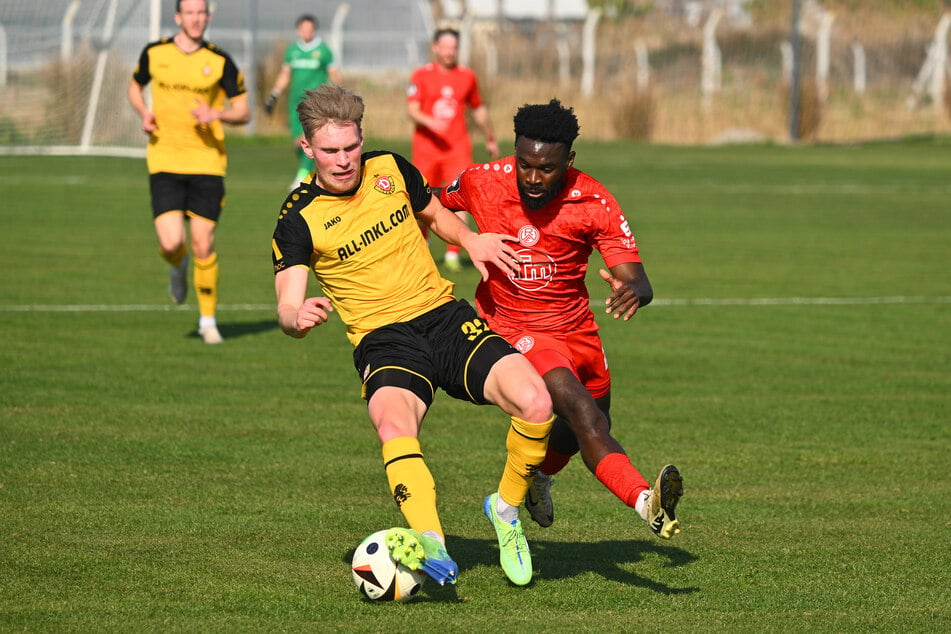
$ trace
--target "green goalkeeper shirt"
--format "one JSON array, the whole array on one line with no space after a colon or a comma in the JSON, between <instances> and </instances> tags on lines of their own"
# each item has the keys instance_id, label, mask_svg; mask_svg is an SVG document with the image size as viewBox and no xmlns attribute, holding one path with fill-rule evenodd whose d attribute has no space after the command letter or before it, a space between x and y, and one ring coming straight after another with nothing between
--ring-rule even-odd
<instances>
[{"instance_id":1,"label":"green goalkeeper shirt","mask_svg":"<svg viewBox=\"0 0 951 634\"><path fill-rule=\"evenodd\" d=\"M334 59L331 49L321 38L318 37L309 42L297 41L289 45L286 50L283 63L291 69L290 89L288 93L288 102L289 122L292 135L296 137L303 133L297 114L297 106L306 96L305 90L312 90L327 82L329 78L329 69L333 64Z\"/></svg>"}]
</instances>

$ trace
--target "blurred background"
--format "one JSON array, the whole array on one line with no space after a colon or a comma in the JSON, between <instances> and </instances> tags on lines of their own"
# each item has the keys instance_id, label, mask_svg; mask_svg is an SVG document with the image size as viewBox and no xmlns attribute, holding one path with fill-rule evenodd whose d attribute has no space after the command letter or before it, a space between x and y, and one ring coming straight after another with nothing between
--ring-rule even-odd
<instances>
[{"instance_id":1,"label":"blurred background","mask_svg":"<svg viewBox=\"0 0 951 634\"><path fill-rule=\"evenodd\" d=\"M730 142L847 142L945 133L949 124L947 96L949 4L946 0L367 0L304 2L296 0L220 0L212 3L213 18L206 37L230 54L244 73L256 107L252 125L229 134L285 135L287 114L281 107L268 119L260 107L280 67L284 48L295 36L294 21L301 13L312 13L320 20L320 34L334 50L346 84L367 100L366 131L373 138L407 139L412 129L405 112L405 88L411 70L428 60L430 36L436 26L450 25L462 30L462 62L474 68L501 139L511 138L511 118L518 105L558 97L578 111L584 138L595 140L627 139L663 144L708 144ZM144 144L138 121L125 99L126 86L145 42L175 34L174 2L154 0L4 0L0 5L0 153L85 153L141 155Z\"/></svg>"}]
</instances>

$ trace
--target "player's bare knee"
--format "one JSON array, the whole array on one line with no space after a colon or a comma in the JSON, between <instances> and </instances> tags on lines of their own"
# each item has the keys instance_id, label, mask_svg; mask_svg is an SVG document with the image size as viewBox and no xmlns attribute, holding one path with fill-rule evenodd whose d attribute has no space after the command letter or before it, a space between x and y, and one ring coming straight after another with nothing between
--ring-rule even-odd
<instances>
[{"instance_id":1,"label":"player's bare knee","mask_svg":"<svg viewBox=\"0 0 951 634\"><path fill-rule=\"evenodd\" d=\"M520 411L519 418L528 422L535 422L537 423L546 422L552 417L552 403L551 398L543 382L538 381L537 384L533 383L526 387L521 393L518 405Z\"/></svg>"},{"instance_id":2,"label":"player's bare knee","mask_svg":"<svg viewBox=\"0 0 951 634\"><path fill-rule=\"evenodd\" d=\"M578 419L570 424L572 430L579 439L588 440L596 440L604 438L609 435L609 427L606 418L599 413L595 415L586 415L578 417Z\"/></svg>"}]
</instances>

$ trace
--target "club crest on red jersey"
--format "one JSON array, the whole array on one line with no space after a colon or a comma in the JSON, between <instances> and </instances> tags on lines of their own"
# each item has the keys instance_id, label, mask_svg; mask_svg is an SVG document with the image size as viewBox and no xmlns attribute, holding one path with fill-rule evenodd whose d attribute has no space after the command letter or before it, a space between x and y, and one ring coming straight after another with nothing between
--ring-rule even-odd
<instances>
[{"instance_id":1,"label":"club crest on red jersey","mask_svg":"<svg viewBox=\"0 0 951 634\"><path fill-rule=\"evenodd\" d=\"M528 246L534 246L540 239L540 232L537 227L530 225L525 225L518 230L518 238L521 245Z\"/></svg>"},{"instance_id":2,"label":"club crest on red jersey","mask_svg":"<svg viewBox=\"0 0 951 634\"><path fill-rule=\"evenodd\" d=\"M531 350L535 346L535 341L533 337L527 335L520 338L514 345L514 346L520 353L524 354Z\"/></svg>"}]
</instances>

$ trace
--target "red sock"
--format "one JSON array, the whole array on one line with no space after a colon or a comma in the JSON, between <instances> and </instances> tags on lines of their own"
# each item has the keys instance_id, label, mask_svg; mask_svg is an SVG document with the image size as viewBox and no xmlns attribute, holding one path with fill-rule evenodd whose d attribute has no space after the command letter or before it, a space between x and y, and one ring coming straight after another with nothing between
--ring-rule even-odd
<instances>
[{"instance_id":1,"label":"red sock","mask_svg":"<svg viewBox=\"0 0 951 634\"><path fill-rule=\"evenodd\" d=\"M547 451L546 456L539 469L541 472L547 475L553 475L559 472L567 465L571 458L571 455L566 455L556 452L549 447Z\"/></svg>"},{"instance_id":2,"label":"red sock","mask_svg":"<svg viewBox=\"0 0 951 634\"><path fill-rule=\"evenodd\" d=\"M604 457L597 465L595 472L597 479L601 482L616 496L629 507L634 508L635 504L640 493L649 488L649 484L630 462L629 458L621 453L611 453Z\"/></svg>"},{"instance_id":3,"label":"red sock","mask_svg":"<svg viewBox=\"0 0 951 634\"><path fill-rule=\"evenodd\" d=\"M446 252L449 253L455 253L457 256L460 252L460 247L458 246L449 244L446 248Z\"/></svg>"}]
</instances>

